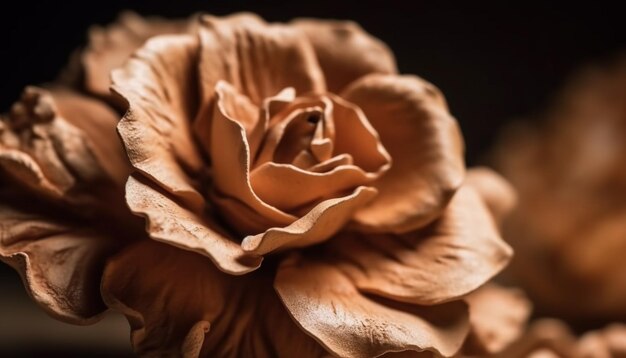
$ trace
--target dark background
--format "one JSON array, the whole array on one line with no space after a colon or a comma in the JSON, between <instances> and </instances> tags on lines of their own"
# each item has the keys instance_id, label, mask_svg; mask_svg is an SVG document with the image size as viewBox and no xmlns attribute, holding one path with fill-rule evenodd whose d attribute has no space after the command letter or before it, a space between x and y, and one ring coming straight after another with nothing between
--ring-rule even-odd
<instances>
[{"instance_id":1,"label":"dark background","mask_svg":"<svg viewBox=\"0 0 626 358\"><path fill-rule=\"evenodd\" d=\"M616 6L594 1L578 5L573 3L530 5L500 4L441 6L428 2L382 0L374 2L320 1L173 1L53 1L36 3L18 0L1 2L0 10L0 110L5 111L18 96L24 86L53 80L71 52L85 42L85 32L91 24L108 24L123 9L132 9L140 13L173 17L184 17L194 12L203 11L219 15L245 10L256 12L270 21L283 21L300 16L356 20L368 31L386 42L395 53L401 72L417 74L436 84L445 93L452 112L460 121L466 139L468 163L474 164L480 161L480 154L489 148L498 130L509 120L538 113L546 107L554 93L579 66L613 56L626 46L626 29L624 15ZM0 264L0 308L8 308L7 294L13 292L20 301L28 302L15 273ZM0 335L8 327L0 327Z\"/></svg>"}]
</instances>

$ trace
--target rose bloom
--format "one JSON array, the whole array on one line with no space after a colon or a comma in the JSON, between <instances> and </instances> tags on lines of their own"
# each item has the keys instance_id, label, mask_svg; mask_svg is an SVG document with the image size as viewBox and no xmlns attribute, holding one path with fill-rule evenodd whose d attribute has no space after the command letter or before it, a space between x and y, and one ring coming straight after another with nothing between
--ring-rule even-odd
<instances>
[{"instance_id":1,"label":"rose bloom","mask_svg":"<svg viewBox=\"0 0 626 358\"><path fill-rule=\"evenodd\" d=\"M132 346L139 355L208 356L315 356L374 357L384 355L451 357L462 349L480 354L500 350L516 337L528 316L528 302L516 292L481 286L503 268L511 258L511 250L501 239L496 225L513 203L512 191L506 182L488 169L472 170L466 181L461 133L439 90L419 77L398 75L391 51L353 22L298 20L285 24L268 24L254 15L240 14L223 18L201 15L175 22L127 14L111 27L91 29L90 44L77 55L57 88L30 89L3 120L0 162L3 168L0 257L21 273L32 297L55 317L77 323L93 322L106 307L125 314L132 328ZM507 309L488 310L505 301ZM112 93L106 93L111 69ZM113 132L115 124L124 147Z\"/></svg>"},{"instance_id":2,"label":"rose bloom","mask_svg":"<svg viewBox=\"0 0 626 358\"><path fill-rule=\"evenodd\" d=\"M559 315L584 324L600 320L607 322L626 319L626 262L623 257L626 247L626 145L626 60L617 58L613 63L591 67L579 74L566 88L540 124L518 123L503 135L494 155L499 168L519 192L519 206L506 221L504 231L517 253L511 267L511 276L526 289L541 312L552 315Z\"/></svg>"}]
</instances>

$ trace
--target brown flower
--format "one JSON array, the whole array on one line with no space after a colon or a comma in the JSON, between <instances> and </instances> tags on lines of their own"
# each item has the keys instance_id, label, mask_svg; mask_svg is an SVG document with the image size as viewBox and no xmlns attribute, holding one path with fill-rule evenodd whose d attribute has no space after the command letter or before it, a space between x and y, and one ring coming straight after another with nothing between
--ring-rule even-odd
<instances>
[{"instance_id":1,"label":"brown flower","mask_svg":"<svg viewBox=\"0 0 626 358\"><path fill-rule=\"evenodd\" d=\"M116 67L138 46L142 46L119 68L112 71L114 105L125 101L127 111L117 127L134 171L126 180L126 202L132 212L145 218L148 240L133 231L124 210L109 210L95 184L85 180L87 206L69 205L72 209L93 208L120 215L102 225L119 227L124 236L139 238L107 261L100 290L107 306L126 315L131 326L133 347L140 355L207 356L344 356L349 357L402 356L454 356L472 331L473 350L495 352L512 339L525 314L524 303L505 292L471 294L503 268L511 257L511 249L501 240L496 225L511 201L509 186L489 170L474 171L464 185L463 143L456 121L451 117L440 91L419 77L398 75L391 51L352 22L299 20L286 24L268 24L254 15L242 14L223 18L199 16L168 29L157 26L135 41L120 38L120 53L116 44L94 56L83 52L83 70L103 85L103 72ZM484 317L486 302L499 302L497 296L519 307L518 314ZM75 221L103 234L109 231L94 226L101 214ZM87 150L68 150L81 163L90 158ZM62 291L68 303L84 297L68 297L82 288ZM109 148L117 146L115 139L94 136ZM103 38L111 38L117 24L102 31ZM486 326L492 322L506 329L494 333ZM112 189L108 193L113 203L120 193ZM45 166L55 159L34 157ZM86 90L103 98L97 87ZM104 155L98 162L102 168L109 159ZM45 265L63 265L43 258ZM32 186L37 190L45 184L41 180ZM73 268L84 273L83 262Z\"/></svg>"},{"instance_id":2,"label":"brown flower","mask_svg":"<svg viewBox=\"0 0 626 358\"><path fill-rule=\"evenodd\" d=\"M224 356L320 355L327 351L338 356L378 356L388 352L429 351L448 357L458 351L469 330L467 308L460 299L498 272L508 260L511 252L500 240L491 215L472 186L461 186L464 172L461 136L440 92L421 78L397 75L391 52L353 23L298 20L288 25L268 24L254 15L235 15L227 18L201 17L196 32L151 38L123 67L113 72L113 90L128 102L128 111L117 127L136 172L127 183L127 201L134 213L145 217L151 238L164 244L143 241L110 261L102 284L107 305L126 313L133 327L133 343L137 352ZM189 250L212 259L215 267L199 256ZM258 270L263 255L268 261Z\"/></svg>"},{"instance_id":3,"label":"brown flower","mask_svg":"<svg viewBox=\"0 0 626 358\"><path fill-rule=\"evenodd\" d=\"M520 204L503 229L516 250L511 273L524 287L535 301L541 311L580 320L605 320L626 319L626 265L622 257L626 247L626 169L624 163L626 149L626 62L618 61L610 66L591 68L574 80L563 93L554 107L547 115L542 125L518 124L504 135L496 152L498 166L519 192Z\"/></svg>"},{"instance_id":4,"label":"brown flower","mask_svg":"<svg viewBox=\"0 0 626 358\"><path fill-rule=\"evenodd\" d=\"M7 116L0 117L0 229L0 259L12 266L20 273L31 296L49 313L57 318L76 323L93 322L105 308L99 295L99 283L105 259L132 236L127 236L137 224L122 201L123 184L128 175L129 167L115 133L117 114L104 104L66 89L28 87Z\"/></svg>"}]
</instances>

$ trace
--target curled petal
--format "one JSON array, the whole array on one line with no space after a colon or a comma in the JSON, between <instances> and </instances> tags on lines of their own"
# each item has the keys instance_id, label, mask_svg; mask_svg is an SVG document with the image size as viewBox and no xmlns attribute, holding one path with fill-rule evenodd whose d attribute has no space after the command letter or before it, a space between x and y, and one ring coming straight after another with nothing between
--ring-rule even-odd
<instances>
[{"instance_id":1,"label":"curled petal","mask_svg":"<svg viewBox=\"0 0 626 358\"><path fill-rule=\"evenodd\" d=\"M242 248L248 252L261 255L280 248L304 247L322 242L330 238L339 231L357 209L373 198L376 194L376 189L360 186L349 195L343 197L325 200L316 206L308 213L284 228L272 228L261 234L246 237L242 243Z\"/></svg>"},{"instance_id":2,"label":"curled petal","mask_svg":"<svg viewBox=\"0 0 626 358\"><path fill-rule=\"evenodd\" d=\"M81 60L84 71L84 85L86 90L99 96L109 96L110 78L111 71L123 65L125 61L151 37L163 34L176 34L190 31L196 23L191 20L168 20L156 17L149 17L145 18L131 11L122 12L114 23L105 27L94 26L89 29L88 38L88 45L81 55Z\"/></svg>"},{"instance_id":3,"label":"curled petal","mask_svg":"<svg viewBox=\"0 0 626 358\"><path fill-rule=\"evenodd\" d=\"M342 97L361 108L369 121L379 134L382 144L387 150L393 160L392 168L374 184L380 192L379 197L356 214L355 219L357 226L366 231L404 233L423 227L438 217L464 179L465 169L463 159L463 141L456 121L449 113L443 97L437 89L429 83L417 77L372 74L364 77L350 85L343 93Z\"/></svg>"},{"instance_id":4,"label":"curled petal","mask_svg":"<svg viewBox=\"0 0 626 358\"><path fill-rule=\"evenodd\" d=\"M274 95L286 87L293 87L297 93L321 92L325 90L324 78L312 47L303 34L288 26L266 23L257 16L250 14L238 14L221 19L210 16L202 16L200 33L201 49L199 64L201 83L201 90L205 103L213 97L215 86L220 79L231 84L249 98L257 105L261 105L264 99Z\"/></svg>"},{"instance_id":5,"label":"curled petal","mask_svg":"<svg viewBox=\"0 0 626 358\"><path fill-rule=\"evenodd\" d=\"M203 256L152 241L146 240L128 248L108 262L102 282L102 291L105 301L109 307L126 315L131 325L131 340L136 353L143 356L225 357L275 357L278 351L282 355L292 357L322 357L325 352L316 342L301 331L293 322L281 304L271 286L271 275L267 276L260 272L240 277L232 277L216 269L214 265Z\"/></svg>"},{"instance_id":6,"label":"curled petal","mask_svg":"<svg viewBox=\"0 0 626 358\"><path fill-rule=\"evenodd\" d=\"M254 270L260 266L262 258L248 255L242 250L239 244L232 241L216 223L210 222L208 218L197 214L182 207L164 193L156 188L146 181L142 181L137 177L131 176L128 181L126 189L126 197L128 204L133 212L146 218L147 231L152 239L164 242L183 249L193 251L209 257L222 271L232 274L243 274Z\"/></svg>"},{"instance_id":7,"label":"curled petal","mask_svg":"<svg viewBox=\"0 0 626 358\"><path fill-rule=\"evenodd\" d=\"M57 88L47 90L35 87L26 87L20 100L14 104L9 115L0 122L0 166L18 182L36 192L56 199L75 202L81 200L77 195L82 194L93 195L93 193L84 193L86 184L94 185L106 182L111 187L121 189L129 171L129 166L116 133L117 116L114 111L102 103L70 91Z\"/></svg>"},{"instance_id":8,"label":"curled petal","mask_svg":"<svg viewBox=\"0 0 626 358\"><path fill-rule=\"evenodd\" d=\"M60 320L76 324L88 324L98 320L100 315L105 309L99 294L99 284L104 261L119 245L122 241L80 224L65 222L34 213L8 204L4 197L0 209L0 259L11 266L19 273L30 296L49 314Z\"/></svg>"},{"instance_id":9,"label":"curled petal","mask_svg":"<svg viewBox=\"0 0 626 358\"><path fill-rule=\"evenodd\" d=\"M465 299L469 306L470 313L471 333L466 343L471 351L464 351L475 354L493 354L501 351L522 336L525 330L527 321L530 315L531 303L520 290L503 288L494 284L489 284L468 295Z\"/></svg>"},{"instance_id":10,"label":"curled petal","mask_svg":"<svg viewBox=\"0 0 626 358\"><path fill-rule=\"evenodd\" d=\"M131 164L158 184L194 209L201 208L204 202L201 195L195 190L193 179L187 173L198 174L203 164L190 130L190 121L196 116L198 96L196 83L197 79L197 67L198 43L195 37L188 35L164 35L149 40L123 67L112 71L113 91L121 96L127 103L128 110L118 125L118 131L124 143Z\"/></svg>"},{"instance_id":11,"label":"curled petal","mask_svg":"<svg viewBox=\"0 0 626 358\"><path fill-rule=\"evenodd\" d=\"M397 300L416 304L429 305L455 300L478 288L505 267L512 255L512 250L500 237L490 214L478 195L471 187L463 187L456 194L440 218L423 230L402 235L373 235L351 234L336 238L329 243L330 255L337 256L336 263L360 290Z\"/></svg>"},{"instance_id":12,"label":"curled petal","mask_svg":"<svg viewBox=\"0 0 626 358\"><path fill-rule=\"evenodd\" d=\"M296 256L291 256L280 265L274 284L281 299L297 323L310 335L336 356L345 357L376 357L388 352L415 351L420 352L426 350L447 357L454 355L460 348L469 329L467 307L462 301L447 303L439 306L423 307L367 296L360 292L351 279L339 268L326 262L309 260Z\"/></svg>"},{"instance_id":13,"label":"curled petal","mask_svg":"<svg viewBox=\"0 0 626 358\"><path fill-rule=\"evenodd\" d=\"M467 174L466 183L474 188L478 192L489 209L495 220L500 223L505 216L515 207L517 200L515 190L507 180L489 168L483 167L478 167L469 169Z\"/></svg>"},{"instance_id":14,"label":"curled petal","mask_svg":"<svg viewBox=\"0 0 626 358\"><path fill-rule=\"evenodd\" d=\"M290 23L304 33L312 44L326 79L328 90L334 93L338 93L354 80L371 73L392 74L397 73L394 56L387 46L381 41L365 32L358 24L350 21L321 20L313 19L296 19Z\"/></svg>"}]
</instances>

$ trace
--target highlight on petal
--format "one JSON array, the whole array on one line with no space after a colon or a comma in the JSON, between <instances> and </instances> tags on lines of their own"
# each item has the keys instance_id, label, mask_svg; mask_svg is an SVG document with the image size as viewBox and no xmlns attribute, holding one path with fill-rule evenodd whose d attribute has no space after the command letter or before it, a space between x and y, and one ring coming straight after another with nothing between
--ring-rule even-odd
<instances>
[{"instance_id":1,"label":"highlight on petal","mask_svg":"<svg viewBox=\"0 0 626 358\"><path fill-rule=\"evenodd\" d=\"M515 190L507 180L492 170L486 167L478 167L469 169L467 173L466 184L471 186L478 192L489 209L496 222L501 223L504 218L516 205L517 199Z\"/></svg>"},{"instance_id":2,"label":"highlight on petal","mask_svg":"<svg viewBox=\"0 0 626 358\"><path fill-rule=\"evenodd\" d=\"M354 283L360 290L392 299L415 304L430 305L458 299L481 286L503 269L512 257L512 250L500 237L490 214L478 195L472 188L465 186L459 190L439 219L423 230L401 235L368 235L356 233L346 234L335 238L328 243L328 254L335 258L334 262Z\"/></svg>"},{"instance_id":3,"label":"highlight on petal","mask_svg":"<svg viewBox=\"0 0 626 358\"><path fill-rule=\"evenodd\" d=\"M333 354L342 357L376 357L389 352L416 351L430 351L442 356L449 357L455 354L460 348L469 330L467 306L461 301L452 302L441 305L426 307L402 303L364 294L355 286L354 282L341 268L321 260L317 261L297 256L291 256L279 266L274 285L281 299L299 326Z\"/></svg>"},{"instance_id":4,"label":"highlight on petal","mask_svg":"<svg viewBox=\"0 0 626 358\"><path fill-rule=\"evenodd\" d=\"M471 330L464 352L471 355L481 355L498 353L522 336L525 331L527 322L531 312L531 303L521 290L503 287L493 284L488 284L468 295L465 299L469 306Z\"/></svg>"},{"instance_id":5,"label":"highlight on petal","mask_svg":"<svg viewBox=\"0 0 626 358\"><path fill-rule=\"evenodd\" d=\"M234 242L222 228L216 223L211 221L207 215L198 214L182 207L165 193L157 188L147 180L141 179L137 176L131 176L127 182L126 195L127 202L132 212L146 218L146 229L151 238L158 241L170 244L181 249L193 251L210 258L220 270L230 274L239 275L255 270L260 266L263 258L245 253L238 243Z\"/></svg>"},{"instance_id":6,"label":"highlight on petal","mask_svg":"<svg viewBox=\"0 0 626 358\"><path fill-rule=\"evenodd\" d=\"M128 110L118 125L118 131L124 143L128 157L133 166L190 208L199 209L205 204L202 196L196 191L193 176L197 174L204 164L196 146L190 127L198 107L197 72L198 41L196 37L189 35L163 35L151 39L122 67L112 71L113 91L126 101Z\"/></svg>"},{"instance_id":7,"label":"highlight on petal","mask_svg":"<svg viewBox=\"0 0 626 358\"><path fill-rule=\"evenodd\" d=\"M0 205L0 260L13 267L20 275L29 294L47 313L60 320L76 324L94 323L105 309L99 293L99 284L104 261L123 241L106 235L98 230L78 223L67 222L23 208L24 196L18 201L14 200L10 201L3 195Z\"/></svg>"},{"instance_id":8,"label":"highlight on petal","mask_svg":"<svg viewBox=\"0 0 626 358\"><path fill-rule=\"evenodd\" d=\"M86 183L93 185L104 184L121 189L130 169L116 133L117 114L103 103L64 89L56 88L45 89L31 86L25 89L20 100L13 105L9 114L4 118L0 118L0 165L6 173L31 190L48 197L70 201L80 200L76 196L82 185Z\"/></svg>"},{"instance_id":9,"label":"highlight on petal","mask_svg":"<svg viewBox=\"0 0 626 358\"><path fill-rule=\"evenodd\" d=\"M100 96L109 96L110 78L111 71L123 65L125 61L151 37L164 34L177 34L191 31L196 25L193 17L189 19L169 20L157 17L143 17L131 11L124 11L118 17L115 22L105 27L94 26L89 29L87 46L80 56L80 61L83 68L84 86L87 91Z\"/></svg>"},{"instance_id":10,"label":"highlight on petal","mask_svg":"<svg viewBox=\"0 0 626 358\"><path fill-rule=\"evenodd\" d=\"M356 210L376 196L376 189L362 186L356 189L349 195L323 201L305 215L284 228L271 228L263 233L252 236L248 236L243 240L241 245L246 252L262 255L279 248L284 249L314 245L329 239L342 228Z\"/></svg>"},{"instance_id":11,"label":"highlight on petal","mask_svg":"<svg viewBox=\"0 0 626 358\"><path fill-rule=\"evenodd\" d=\"M297 93L325 92L324 78L311 45L301 32L289 26L277 24L268 24L255 15L243 13L223 18L208 16L201 17L201 27L199 32L201 45L199 65L202 97L205 102L213 97L215 86L220 79L231 84L249 98L255 104L260 106L265 98L270 97L287 87L293 87Z\"/></svg>"},{"instance_id":12,"label":"highlight on petal","mask_svg":"<svg viewBox=\"0 0 626 358\"><path fill-rule=\"evenodd\" d=\"M313 46L320 65L324 73L329 91L335 93L340 93L347 85L361 77L372 73L389 74L397 73L396 63L392 52L383 42L364 31L358 24L351 21L323 20L302 18L293 20L290 24L304 33Z\"/></svg>"},{"instance_id":13,"label":"highlight on petal","mask_svg":"<svg viewBox=\"0 0 626 358\"><path fill-rule=\"evenodd\" d=\"M463 182L465 171L463 156L463 142L457 122L449 113L442 95L433 85L417 77L373 74L364 77L353 83L344 91L341 97L361 108L363 112L380 137L382 144L387 150L393 160L392 168L373 185L380 191L379 196L355 215L356 226L369 232L383 232L406 233L425 226L439 216L450 199Z\"/></svg>"},{"instance_id":14,"label":"highlight on petal","mask_svg":"<svg viewBox=\"0 0 626 358\"><path fill-rule=\"evenodd\" d=\"M299 329L291 319L272 289L272 276L259 271L244 276L234 277L217 270L211 261L200 255L155 242L148 239L128 248L110 260L105 270L102 285L102 293L106 303L110 308L126 315L131 326L131 339L134 351L141 356L225 357L275 357L279 352L281 356L306 358L326 356L324 349Z\"/></svg>"}]
</instances>

